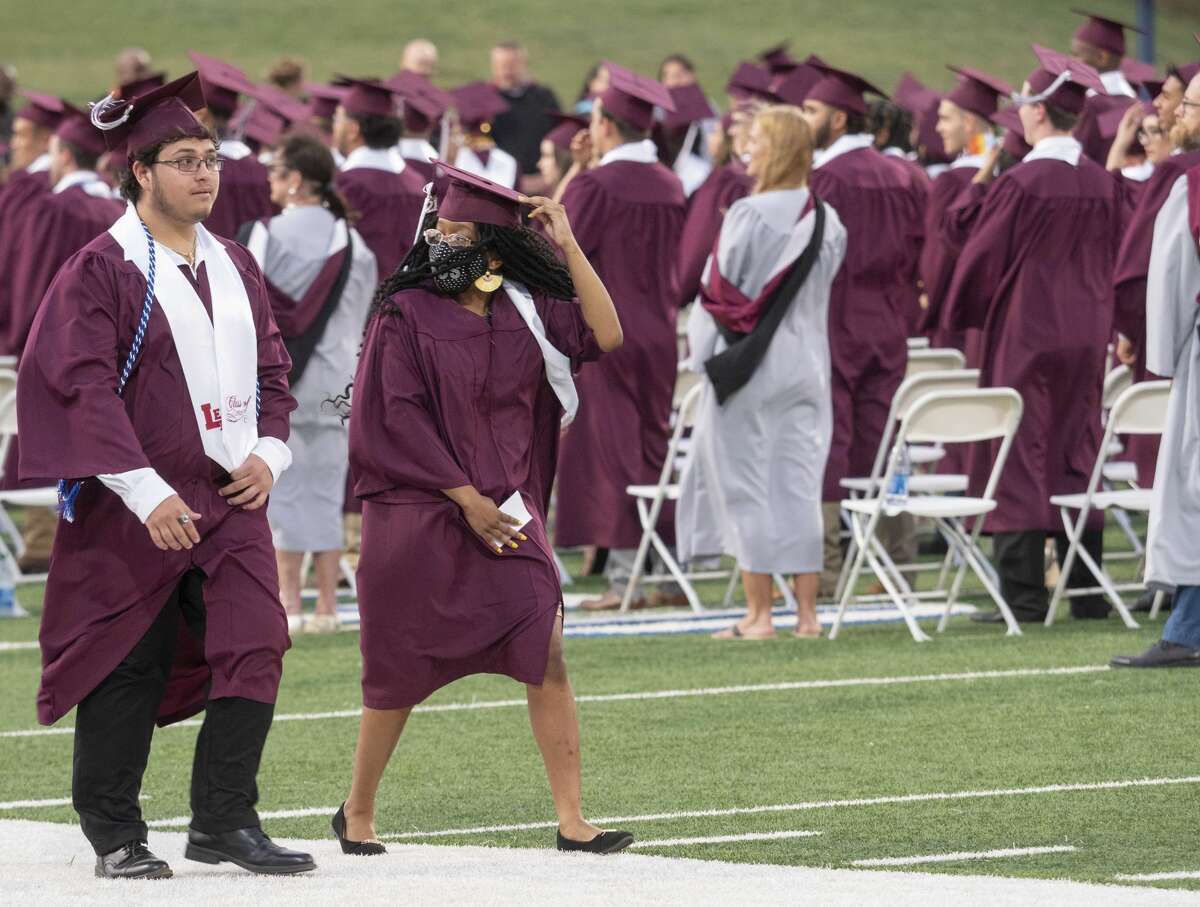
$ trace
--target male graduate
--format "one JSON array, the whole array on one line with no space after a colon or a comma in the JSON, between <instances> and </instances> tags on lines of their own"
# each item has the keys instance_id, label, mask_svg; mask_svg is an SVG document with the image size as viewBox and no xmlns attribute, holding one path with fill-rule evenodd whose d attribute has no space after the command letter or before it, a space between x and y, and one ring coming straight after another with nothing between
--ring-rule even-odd
<instances>
[{"instance_id":1,"label":"male graduate","mask_svg":"<svg viewBox=\"0 0 1200 907\"><path fill-rule=\"evenodd\" d=\"M557 544L566 547L593 545L611 549L608 560L609 590L594 607L618 607L642 531L635 506L625 487L656 482L667 452L671 404L677 369L676 319L678 300L676 269L686 203L680 179L659 161L650 135L656 105L668 110L674 105L664 85L606 61L611 83L592 108L590 134L598 164L571 180L562 198L582 250L610 292L625 330L626 344L577 377L581 408L563 441L559 457Z\"/></svg>"},{"instance_id":2,"label":"male graduate","mask_svg":"<svg viewBox=\"0 0 1200 907\"><path fill-rule=\"evenodd\" d=\"M189 51L188 56L198 68L206 99L208 120L220 139L219 154L226 161L221 174L221 191L205 224L208 230L222 237L235 238L243 224L278 213L278 209L271 201L267 168L259 162L249 146L231 131L231 122L237 109L240 95L253 93L254 85L242 71L230 64L195 51Z\"/></svg>"},{"instance_id":3,"label":"male graduate","mask_svg":"<svg viewBox=\"0 0 1200 907\"><path fill-rule=\"evenodd\" d=\"M939 103L937 130L945 150L953 159L949 167L934 178L925 216L924 242L921 255L921 277L927 302L921 317L921 333L928 333L934 346L966 350L965 337L961 334L945 333L938 328L941 308L962 245L942 230L947 210L977 173L984 160L986 137L990 132L990 119L997 111L1000 98L1011 94L1011 86L999 79L977 69L949 67L960 75L958 83Z\"/></svg>"},{"instance_id":4,"label":"male graduate","mask_svg":"<svg viewBox=\"0 0 1200 907\"><path fill-rule=\"evenodd\" d=\"M821 77L808 92L801 108L813 134L816 150L810 186L815 194L838 212L848 232L846 258L831 291L829 315L834 431L824 479L826 562L821 582L822 595L831 595L840 569L841 551L837 542L842 478L868 475L884 430L892 396L903 379L907 361L907 338L918 304L918 271L926 192L901 161L882 155L874 146L874 135L867 131L865 92L884 94L861 77L820 63ZM908 561L915 557L915 539L906 531L901 538L889 537L887 545L895 560Z\"/></svg>"},{"instance_id":5,"label":"male graduate","mask_svg":"<svg viewBox=\"0 0 1200 907\"><path fill-rule=\"evenodd\" d=\"M440 145L440 137L432 135L453 103L451 94L436 87L425 78L410 70L400 70L384 83L401 99L403 107L403 134L396 147L406 166L411 168L425 183L433 179L434 161L439 157L439 151L434 142Z\"/></svg>"},{"instance_id":6,"label":"male graduate","mask_svg":"<svg viewBox=\"0 0 1200 907\"><path fill-rule=\"evenodd\" d=\"M122 191L130 203L117 223L66 261L42 302L21 361L17 403L23 480L61 481L62 513L46 587L40 635L43 669L37 705L39 722L51 724L75 707L72 794L84 833L97 853L96 875L107 878L165 878L172 869L149 850L138 798L154 726L206 712L196 745L186 858L212 864L226 861L261 874L313 870L311 856L282 849L263 833L255 810L257 769L273 713L288 638L265 503L276 478L288 465L289 359L273 319L261 272L245 249L202 228L218 192L221 163L213 136L193 114L205 105L197 73L130 100L106 99L92 111L110 146L128 149Z\"/></svg>"},{"instance_id":7,"label":"male graduate","mask_svg":"<svg viewBox=\"0 0 1200 907\"><path fill-rule=\"evenodd\" d=\"M380 280L390 276L407 253L413 242L424 197L424 181L394 149L403 132L395 94L384 84L370 79L343 79L346 90L335 112L333 124L333 145L344 158L335 186L359 217L355 227L376 258Z\"/></svg>"},{"instance_id":8,"label":"male graduate","mask_svg":"<svg viewBox=\"0 0 1200 907\"><path fill-rule=\"evenodd\" d=\"M1110 174L1082 154L1080 143L1070 134L1089 90L1103 89L1096 71L1085 63L1034 45L1038 63L1016 100L1026 139L1033 147L1022 163L999 176L984 199L976 223L965 244L943 306L942 324L947 330L981 329L981 387L1013 386L1024 398L1023 416L996 492L998 507L987 519L986 529L992 533L1000 590L1019 621L1042 621L1049 606L1044 578L1044 544L1053 535L1063 556L1067 545L1057 507L1049 503L1052 495L1084 491L1102 437L1099 416L1106 350L1112 327L1112 268L1119 236L1119 191ZM972 493L981 491L997 450L996 443L976 444L968 456ZM1105 618L1109 607L1099 595L1071 599L1072 615L1082 618ZM1102 549L1102 518L1083 533L1083 543L1099 563ZM1071 586L1093 585L1087 570L1076 568L1069 579Z\"/></svg>"},{"instance_id":9,"label":"male graduate","mask_svg":"<svg viewBox=\"0 0 1200 907\"><path fill-rule=\"evenodd\" d=\"M1137 98L1137 93L1122 70L1122 61L1126 48L1125 30L1140 31L1135 26L1103 16L1080 10L1072 11L1086 18L1073 35L1071 42L1071 54L1096 70L1101 84L1090 91L1075 128L1074 135L1081 143L1087 156L1103 166L1106 161L1112 137L1104 137L1100 121L1103 114L1112 109L1113 97Z\"/></svg>"}]
</instances>

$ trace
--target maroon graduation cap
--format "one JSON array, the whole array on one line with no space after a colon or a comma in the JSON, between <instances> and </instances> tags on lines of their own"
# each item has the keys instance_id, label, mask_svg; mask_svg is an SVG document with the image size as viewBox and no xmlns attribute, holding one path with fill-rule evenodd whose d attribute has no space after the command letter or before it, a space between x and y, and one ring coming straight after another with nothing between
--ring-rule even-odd
<instances>
[{"instance_id":1,"label":"maroon graduation cap","mask_svg":"<svg viewBox=\"0 0 1200 907\"><path fill-rule=\"evenodd\" d=\"M154 88L160 87L166 83L166 72L158 72L149 75L137 78L121 84L117 92L118 97L125 98L131 98L145 93Z\"/></svg>"},{"instance_id":2,"label":"maroon graduation cap","mask_svg":"<svg viewBox=\"0 0 1200 907\"><path fill-rule=\"evenodd\" d=\"M696 122L713 118L717 114L698 84L690 84L667 89L675 106L675 110L665 114L662 123L666 129L683 129Z\"/></svg>"},{"instance_id":3,"label":"maroon graduation cap","mask_svg":"<svg viewBox=\"0 0 1200 907\"><path fill-rule=\"evenodd\" d=\"M1152 82L1163 80L1155 66L1142 61L1126 57L1120 64L1120 70L1129 82L1134 85L1146 85Z\"/></svg>"},{"instance_id":4,"label":"maroon graduation cap","mask_svg":"<svg viewBox=\"0 0 1200 907\"><path fill-rule=\"evenodd\" d=\"M25 97L27 103L15 114L16 118L24 119L44 128L53 130L57 128L66 110L66 105L60 98L50 95L26 89L20 89L19 93Z\"/></svg>"},{"instance_id":5,"label":"maroon graduation cap","mask_svg":"<svg viewBox=\"0 0 1200 907\"><path fill-rule=\"evenodd\" d=\"M1078 9L1072 9L1071 12L1085 17L1085 21L1074 33L1075 38L1098 49L1105 50L1123 57L1126 51L1125 28L1142 34L1142 30L1133 25L1094 13Z\"/></svg>"},{"instance_id":6,"label":"maroon graduation cap","mask_svg":"<svg viewBox=\"0 0 1200 907\"><path fill-rule=\"evenodd\" d=\"M304 88L309 97L308 108L309 116L321 119L331 119L347 93L347 88L319 83L305 83Z\"/></svg>"},{"instance_id":7,"label":"maroon graduation cap","mask_svg":"<svg viewBox=\"0 0 1200 907\"><path fill-rule=\"evenodd\" d=\"M355 78L340 76L339 79L346 89L340 103L346 113L352 116L398 117L399 113L396 94L382 82L373 78Z\"/></svg>"},{"instance_id":8,"label":"maroon graduation cap","mask_svg":"<svg viewBox=\"0 0 1200 907\"><path fill-rule=\"evenodd\" d=\"M1096 121L1100 136L1110 143L1116 136L1120 122L1130 107L1137 106L1143 109L1143 115L1155 113L1153 106L1122 95L1114 96L1099 96L1093 99L1096 112Z\"/></svg>"},{"instance_id":9,"label":"maroon graduation cap","mask_svg":"<svg viewBox=\"0 0 1200 907\"><path fill-rule=\"evenodd\" d=\"M959 83L944 97L962 109L968 111L986 119L998 109L1000 98L1011 96L1012 86L1000 79L980 70L969 67L946 67L960 76Z\"/></svg>"},{"instance_id":10,"label":"maroon graduation cap","mask_svg":"<svg viewBox=\"0 0 1200 907\"><path fill-rule=\"evenodd\" d=\"M247 138L255 142L262 148L272 148L278 144L289 125L288 121L263 103L255 103L240 124L242 133Z\"/></svg>"},{"instance_id":11,"label":"maroon graduation cap","mask_svg":"<svg viewBox=\"0 0 1200 907\"><path fill-rule=\"evenodd\" d=\"M209 138L209 132L195 116L195 112L207 106L199 72L192 72L171 82L130 99L118 99L111 95L92 106L91 123L103 132L106 146L111 150L125 147L130 160L140 151L161 142L172 135L184 135L199 138Z\"/></svg>"},{"instance_id":12,"label":"maroon graduation cap","mask_svg":"<svg viewBox=\"0 0 1200 907\"><path fill-rule=\"evenodd\" d=\"M809 63L797 63L795 67L772 80L771 87L773 92L782 102L796 106L801 105L814 85L822 78L822 71Z\"/></svg>"},{"instance_id":13,"label":"maroon graduation cap","mask_svg":"<svg viewBox=\"0 0 1200 907\"><path fill-rule=\"evenodd\" d=\"M801 64L788 53L789 42L784 41L759 53L757 57L767 68L770 75L775 76L787 73Z\"/></svg>"},{"instance_id":14,"label":"maroon graduation cap","mask_svg":"<svg viewBox=\"0 0 1200 907\"><path fill-rule=\"evenodd\" d=\"M731 75L726 86L727 93L736 100L755 100L776 101L777 97L771 89L771 74L766 68L744 60L737 67Z\"/></svg>"},{"instance_id":15,"label":"maroon graduation cap","mask_svg":"<svg viewBox=\"0 0 1200 907\"><path fill-rule=\"evenodd\" d=\"M547 110L547 114L556 124L543 137L559 148L569 149L572 141L577 133L582 130L588 128L588 121L583 117L555 110Z\"/></svg>"},{"instance_id":16,"label":"maroon graduation cap","mask_svg":"<svg viewBox=\"0 0 1200 907\"><path fill-rule=\"evenodd\" d=\"M450 93L436 87L429 80L417 73L407 70L401 70L384 82L403 100L405 128L410 132L422 133L427 131L444 116L447 110L454 105L454 98Z\"/></svg>"},{"instance_id":17,"label":"maroon graduation cap","mask_svg":"<svg viewBox=\"0 0 1200 907\"><path fill-rule=\"evenodd\" d=\"M1039 67L1032 72L1028 79L1032 98L1051 104L1070 114L1077 114L1083 111L1087 93L1089 89L1100 95L1108 95L1097 71L1086 63L1062 53L1034 44L1033 49L1039 61Z\"/></svg>"},{"instance_id":18,"label":"maroon graduation cap","mask_svg":"<svg viewBox=\"0 0 1200 907\"><path fill-rule=\"evenodd\" d=\"M497 88L489 82L478 81L458 87L450 92L462 126L468 132L476 132L487 133L491 131L491 123L498 116L508 110L510 105Z\"/></svg>"},{"instance_id":19,"label":"maroon graduation cap","mask_svg":"<svg viewBox=\"0 0 1200 907\"><path fill-rule=\"evenodd\" d=\"M863 95L868 92L878 95L886 100L888 95L857 74L833 67L823 61L811 62L814 58L810 57L809 62L821 71L821 77L808 92L806 99L816 100L844 111L862 114L867 114L867 106Z\"/></svg>"},{"instance_id":20,"label":"maroon graduation cap","mask_svg":"<svg viewBox=\"0 0 1200 907\"><path fill-rule=\"evenodd\" d=\"M197 66L208 108L219 115L231 116L236 109L239 95L249 93L254 85L241 69L229 63L196 51L188 51L187 56Z\"/></svg>"},{"instance_id":21,"label":"maroon graduation cap","mask_svg":"<svg viewBox=\"0 0 1200 907\"><path fill-rule=\"evenodd\" d=\"M943 95L925 85L909 72L904 72L900 78L893 92L893 99L897 105L906 110L912 115L917 126L917 143L924 151L925 163L935 163L948 161L940 135L936 131L938 108Z\"/></svg>"},{"instance_id":22,"label":"maroon graduation cap","mask_svg":"<svg viewBox=\"0 0 1200 907\"><path fill-rule=\"evenodd\" d=\"M98 157L106 151L103 134L92 124L88 113L63 101L64 112L55 132L58 137L83 151Z\"/></svg>"},{"instance_id":23,"label":"maroon graduation cap","mask_svg":"<svg viewBox=\"0 0 1200 907\"><path fill-rule=\"evenodd\" d=\"M437 212L439 218L457 222L485 223L505 227L521 227L521 195L514 190L439 161L434 165L434 181L438 202Z\"/></svg>"},{"instance_id":24,"label":"maroon graduation cap","mask_svg":"<svg viewBox=\"0 0 1200 907\"><path fill-rule=\"evenodd\" d=\"M288 124L307 123L311 115L309 105L275 86L267 83L262 83L253 86L248 94L256 102L256 106L265 106L272 113L283 119Z\"/></svg>"},{"instance_id":25,"label":"maroon graduation cap","mask_svg":"<svg viewBox=\"0 0 1200 907\"><path fill-rule=\"evenodd\" d=\"M623 120L636 129L648 131L654 123L654 107L662 108L668 115L675 112L675 103L669 90L658 81L641 75L608 60L602 64L609 75L609 86L600 96L602 109Z\"/></svg>"}]
</instances>

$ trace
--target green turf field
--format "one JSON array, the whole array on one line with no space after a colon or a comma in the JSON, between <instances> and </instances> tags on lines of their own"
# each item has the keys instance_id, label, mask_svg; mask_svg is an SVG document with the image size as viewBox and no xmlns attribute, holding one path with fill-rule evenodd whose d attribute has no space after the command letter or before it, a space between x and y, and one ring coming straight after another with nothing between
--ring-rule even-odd
<instances>
[{"instance_id":1,"label":"green turf field","mask_svg":"<svg viewBox=\"0 0 1200 907\"><path fill-rule=\"evenodd\" d=\"M334 5L320 0L162 0L142 5L80 0L40 3L0 0L0 61L19 65L22 84L84 100L95 98L109 87L113 53L128 45L143 46L174 75L187 71L186 49L194 48L235 62L258 79L272 60L285 52L305 58L319 79L337 72L386 76L395 70L403 42L414 37L430 37L441 49L441 84L452 85L487 76L487 49L494 41L519 37L529 47L535 75L553 86L564 102L575 98L588 65L606 56L651 74L666 53L683 51L696 60L705 89L718 96L735 62L787 38L798 56L816 52L837 65L857 69L888 91L906 68L939 88L953 82L943 64L975 65L1020 83L1032 68L1031 40L1065 49L1080 19L1068 12L1071 3L1025 0L991 3L968 0L879 0L833 4L822 0L613 0L603 3L510 0L506 3L438 3L385 0L358 0ZM1190 33L1200 30L1200 10L1194 0L1158 0L1158 63L1200 57ZM1094 10L1131 21L1135 16L1133 0L1091 0Z\"/></svg>"},{"instance_id":2,"label":"green turf field","mask_svg":"<svg viewBox=\"0 0 1200 907\"><path fill-rule=\"evenodd\" d=\"M921 871L1112 881L1116 875L1196 870L1194 810L1200 799L1194 747L1200 727L1196 672L1118 672L1103 668L1113 653L1139 651L1158 637L1159 623L1127 632L1114 617L1103 623L1062 622L1053 628L1027 627L1022 639L958 618L935 642L917 646L900 624L845 628L837 641L716 642L702 635L567 640L583 728L586 806L592 817L645 817L622 822L646 842L806 831L816 836L648 847L640 852L732 861L848 867L858 860L1016 848L1074 848L1047 854L905 867ZM502 678L476 676L441 691L410 723L383 788L378 819L379 834L414 843L547 847L552 841L553 813L518 685ZM357 722L353 716L276 721L260 775L262 810L317 810L316 814L266 820L269 830L284 837L322 837L347 787ZM358 702L358 634L345 632L329 637L299 637L287 658L277 716L356 710ZM71 736L0 736L0 802L68 797ZM185 818L194 726L159 731L144 789L149 820ZM0 651L0 733L33 728L38 652ZM74 822L70 807L2 810L0 817ZM0 622L0 640L32 640L36 634L36 617ZM543 827L465 833L461 829L530 824ZM21 598L36 609L38 589L26 588ZM720 584L709 584L705 597L716 602ZM1200 889L1196 880L1162 884ZM677 694L649 698L629 696L660 691ZM1050 668L1085 669L1047 675Z\"/></svg>"}]
</instances>

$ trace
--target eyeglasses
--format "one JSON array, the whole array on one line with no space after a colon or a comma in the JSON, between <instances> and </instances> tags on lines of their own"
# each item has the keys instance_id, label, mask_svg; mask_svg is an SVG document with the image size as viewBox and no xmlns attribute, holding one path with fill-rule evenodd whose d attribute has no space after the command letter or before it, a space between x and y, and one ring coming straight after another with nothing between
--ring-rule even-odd
<instances>
[{"instance_id":1,"label":"eyeglasses","mask_svg":"<svg viewBox=\"0 0 1200 907\"><path fill-rule=\"evenodd\" d=\"M224 167L225 159L214 156L205 158L184 157L173 160L157 160L151 163L156 164L162 164L170 166L182 173L194 173L198 171L201 164L205 165L210 172L220 172Z\"/></svg>"},{"instance_id":2,"label":"eyeglasses","mask_svg":"<svg viewBox=\"0 0 1200 907\"><path fill-rule=\"evenodd\" d=\"M435 228L424 230L423 237L429 246L433 246L443 242L452 249L463 249L468 248L473 244L473 240L462 234L457 233L443 234Z\"/></svg>"},{"instance_id":3,"label":"eyeglasses","mask_svg":"<svg viewBox=\"0 0 1200 907\"><path fill-rule=\"evenodd\" d=\"M1180 106L1187 107L1195 107L1200 108L1200 102L1195 101L1191 101L1186 98L1182 98L1180 101Z\"/></svg>"}]
</instances>

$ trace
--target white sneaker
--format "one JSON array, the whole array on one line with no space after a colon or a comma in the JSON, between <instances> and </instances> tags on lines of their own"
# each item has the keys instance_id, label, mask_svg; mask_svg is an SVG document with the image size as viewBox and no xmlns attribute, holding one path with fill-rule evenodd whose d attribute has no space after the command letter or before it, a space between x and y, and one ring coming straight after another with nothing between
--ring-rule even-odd
<instances>
[{"instance_id":1,"label":"white sneaker","mask_svg":"<svg viewBox=\"0 0 1200 907\"><path fill-rule=\"evenodd\" d=\"M287 614L287 621L289 636L294 635L303 631L306 622L304 613L292 614Z\"/></svg>"},{"instance_id":2,"label":"white sneaker","mask_svg":"<svg viewBox=\"0 0 1200 907\"><path fill-rule=\"evenodd\" d=\"M303 631L306 634L328 634L337 632L340 626L340 620L337 614L331 615L314 615L304 622Z\"/></svg>"}]
</instances>

